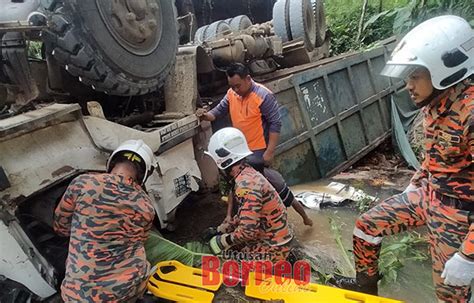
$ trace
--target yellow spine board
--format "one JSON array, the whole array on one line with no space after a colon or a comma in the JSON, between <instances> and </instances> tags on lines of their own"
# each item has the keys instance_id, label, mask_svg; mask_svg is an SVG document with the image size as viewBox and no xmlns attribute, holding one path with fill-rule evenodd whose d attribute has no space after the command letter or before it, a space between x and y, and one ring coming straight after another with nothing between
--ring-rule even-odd
<instances>
[{"instance_id":1,"label":"yellow spine board","mask_svg":"<svg viewBox=\"0 0 474 303\"><path fill-rule=\"evenodd\" d=\"M191 286L208 290L212 291L216 291L221 286L222 282L222 278L219 273L213 272L204 271L200 269L187 266L177 261L166 261L158 263L156 272L161 279L166 281L184 285ZM219 283L215 283L208 285L211 283L202 283L207 281L211 281L215 280Z\"/></svg>"},{"instance_id":2,"label":"yellow spine board","mask_svg":"<svg viewBox=\"0 0 474 303\"><path fill-rule=\"evenodd\" d=\"M148 283L148 290L154 294L157 297L178 302L187 303L211 303L214 297L213 293L207 291L175 284L162 281L156 279L152 276Z\"/></svg>"},{"instance_id":3,"label":"yellow spine board","mask_svg":"<svg viewBox=\"0 0 474 303\"><path fill-rule=\"evenodd\" d=\"M384 298L346 290L312 283L304 285L298 285L295 280L287 278L278 278L274 276L268 276L264 277L253 272L250 272L248 283L245 290L245 294L250 297L263 300L284 300L285 303L300 303L304 302L325 303L352 303L356 302L365 303L403 303L402 301Z\"/></svg>"}]
</instances>

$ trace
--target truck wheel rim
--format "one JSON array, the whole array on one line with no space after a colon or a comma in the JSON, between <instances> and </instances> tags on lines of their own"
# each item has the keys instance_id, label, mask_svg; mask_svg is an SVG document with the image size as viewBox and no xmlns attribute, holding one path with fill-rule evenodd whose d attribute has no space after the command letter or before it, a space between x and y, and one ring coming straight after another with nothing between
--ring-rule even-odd
<instances>
[{"instance_id":1,"label":"truck wheel rim","mask_svg":"<svg viewBox=\"0 0 474 303\"><path fill-rule=\"evenodd\" d=\"M162 24L160 0L117 0L109 1L97 0L95 1L103 21L106 25L110 33L119 44L130 52L137 55L148 55L157 49L160 41L162 33Z\"/></svg>"}]
</instances>

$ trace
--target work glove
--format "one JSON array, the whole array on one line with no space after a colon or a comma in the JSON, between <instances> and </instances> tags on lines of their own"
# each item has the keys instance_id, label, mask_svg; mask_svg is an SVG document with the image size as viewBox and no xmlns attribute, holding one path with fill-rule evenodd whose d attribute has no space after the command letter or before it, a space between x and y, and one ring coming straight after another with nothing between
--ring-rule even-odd
<instances>
[{"instance_id":1,"label":"work glove","mask_svg":"<svg viewBox=\"0 0 474 303\"><path fill-rule=\"evenodd\" d=\"M472 280L474 277L474 260L469 260L465 257L462 256L458 253L456 253L446 262L444 270L440 278L444 278L444 284L454 286L466 286L470 285Z\"/></svg>"},{"instance_id":2,"label":"work glove","mask_svg":"<svg viewBox=\"0 0 474 303\"><path fill-rule=\"evenodd\" d=\"M212 238L209 243L212 252L216 255L220 255L223 251L228 249L232 246L231 239L231 235L229 234L224 234L222 235L217 235Z\"/></svg>"}]
</instances>

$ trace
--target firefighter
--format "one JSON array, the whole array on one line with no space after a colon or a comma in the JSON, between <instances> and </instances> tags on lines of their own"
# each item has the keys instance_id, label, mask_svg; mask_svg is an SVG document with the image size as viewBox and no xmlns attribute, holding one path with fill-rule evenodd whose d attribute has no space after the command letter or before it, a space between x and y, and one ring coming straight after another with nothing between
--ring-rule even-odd
<instances>
[{"instance_id":1,"label":"firefighter","mask_svg":"<svg viewBox=\"0 0 474 303\"><path fill-rule=\"evenodd\" d=\"M70 183L55 211L54 229L60 235L70 237L68 257L66 263L66 272L61 288L62 299L66 302L132 302L143 294L150 266L145 257L144 243L151 228L155 213L150 199L141 186L151 173L156 162L152 151L142 140L129 140L120 145L107 160L107 173L97 174L84 174L77 177Z\"/></svg>"},{"instance_id":2,"label":"firefighter","mask_svg":"<svg viewBox=\"0 0 474 303\"><path fill-rule=\"evenodd\" d=\"M290 249L290 242L293 237L288 227L286 208L278 194L265 177L258 172L243 160L252 153L247 144L245 137L242 132L235 128L223 128L211 136L207 154L211 156L226 179L234 181L233 194L239 204L238 212L230 224L225 227L221 226L217 229L219 233L210 240L211 249L215 254L219 254L226 250L236 249L240 252L247 253L250 259L265 259L275 262L287 259Z\"/></svg>"},{"instance_id":3,"label":"firefighter","mask_svg":"<svg viewBox=\"0 0 474 303\"><path fill-rule=\"evenodd\" d=\"M295 198L293 193L286 183L282 175L277 171L269 167L265 167L263 162L258 158L253 157L250 155L246 160L247 163L263 175L270 183L275 189L278 193L286 208L293 207L296 212L300 215L303 220L303 224L307 226L313 226L313 222L310 218L306 213L303 205ZM228 203L227 214L226 218L224 222L230 222L232 218L232 214L235 210L234 211L234 206L233 195L231 194L228 199Z\"/></svg>"},{"instance_id":4,"label":"firefighter","mask_svg":"<svg viewBox=\"0 0 474 303\"><path fill-rule=\"evenodd\" d=\"M353 250L357 272L356 279L337 278L335 283L342 287L377 294L378 262L383 237L424 225L428 226L433 270L433 278L438 299L443 302L467 302L471 282L474 277L474 112L474 88L471 81L474 67L474 34L468 22L458 16L440 16L424 22L413 29L404 37L395 49L381 74L406 80L406 87L412 99L422 110L424 117L425 157L420 170L416 172L405 192L389 198L360 216L356 222L353 239Z\"/></svg>"}]
</instances>

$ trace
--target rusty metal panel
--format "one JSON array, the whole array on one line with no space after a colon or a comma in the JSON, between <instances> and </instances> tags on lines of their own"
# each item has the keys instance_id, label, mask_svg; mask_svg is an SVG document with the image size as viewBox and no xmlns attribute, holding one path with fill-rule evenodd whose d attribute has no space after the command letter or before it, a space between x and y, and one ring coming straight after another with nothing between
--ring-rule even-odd
<instances>
[{"instance_id":1,"label":"rusty metal panel","mask_svg":"<svg viewBox=\"0 0 474 303\"><path fill-rule=\"evenodd\" d=\"M291 74L284 78L270 79L264 84L274 91L281 106L282 125L281 142L277 149L278 156L275 165L287 179L289 185L328 176L348 167L361 158L391 134L389 96L402 86L403 82L393 82L379 74L384 66L387 55L393 48L395 44L390 44L369 51L342 57L326 64Z\"/></svg>"},{"instance_id":2,"label":"rusty metal panel","mask_svg":"<svg viewBox=\"0 0 474 303\"><path fill-rule=\"evenodd\" d=\"M284 174L288 184L298 184L307 182L321 178L318 170L313 168L316 161L316 158L309 141L305 141L282 154L277 156L273 164L276 169Z\"/></svg>"},{"instance_id":3,"label":"rusty metal panel","mask_svg":"<svg viewBox=\"0 0 474 303\"><path fill-rule=\"evenodd\" d=\"M312 127L316 126L325 121L335 116L334 115L329 104L329 98L326 90L324 86L324 81L320 78L313 81L302 84L300 88L302 94L305 107L308 111L309 117L311 121Z\"/></svg>"},{"instance_id":4,"label":"rusty metal panel","mask_svg":"<svg viewBox=\"0 0 474 303\"><path fill-rule=\"evenodd\" d=\"M379 117L382 117L382 112L381 114L380 108L377 103L375 103L365 108L362 119L365 125L366 132L368 140L372 142L384 134L384 132L388 129L387 125L384 125L384 121Z\"/></svg>"},{"instance_id":5,"label":"rusty metal panel","mask_svg":"<svg viewBox=\"0 0 474 303\"><path fill-rule=\"evenodd\" d=\"M334 126L327 129L317 135L318 145L316 152L317 156L318 165L320 174L324 176L329 172L336 168L339 164L345 161L346 159L344 148L340 137L339 137L337 128L338 127Z\"/></svg>"},{"instance_id":6,"label":"rusty metal panel","mask_svg":"<svg viewBox=\"0 0 474 303\"><path fill-rule=\"evenodd\" d=\"M356 93L358 99L363 100L368 99L376 93L375 89L370 81L366 82L368 77L366 76L370 74L369 67L367 63L368 62L364 62L359 64L354 65L351 69L353 73L354 86L357 87Z\"/></svg>"}]
</instances>

